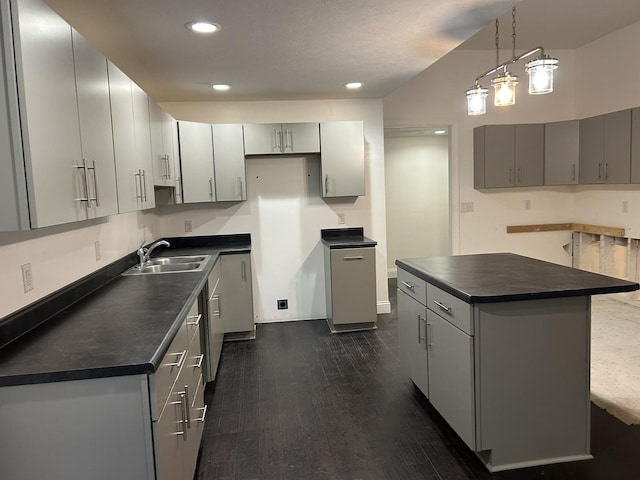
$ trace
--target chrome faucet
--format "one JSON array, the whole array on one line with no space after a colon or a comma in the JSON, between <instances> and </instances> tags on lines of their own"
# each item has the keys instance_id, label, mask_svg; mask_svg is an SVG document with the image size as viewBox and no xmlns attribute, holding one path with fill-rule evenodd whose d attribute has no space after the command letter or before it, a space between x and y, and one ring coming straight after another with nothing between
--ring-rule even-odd
<instances>
[{"instance_id":1,"label":"chrome faucet","mask_svg":"<svg viewBox=\"0 0 640 480\"><path fill-rule=\"evenodd\" d=\"M139 266L141 269L148 260L150 256L154 249L160 246L170 246L169 242L165 240L161 240L154 243L146 249L141 245L137 252L139 259ZM144 245L144 240L143 243Z\"/></svg>"}]
</instances>

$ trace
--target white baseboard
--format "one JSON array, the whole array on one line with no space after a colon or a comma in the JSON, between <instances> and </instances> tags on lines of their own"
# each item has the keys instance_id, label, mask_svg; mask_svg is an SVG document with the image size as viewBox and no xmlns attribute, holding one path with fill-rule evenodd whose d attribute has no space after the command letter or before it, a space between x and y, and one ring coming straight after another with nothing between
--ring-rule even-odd
<instances>
[{"instance_id":1,"label":"white baseboard","mask_svg":"<svg viewBox=\"0 0 640 480\"><path fill-rule=\"evenodd\" d=\"M386 314L391 313L391 303L388 301L383 301L381 302L377 302L377 314Z\"/></svg>"},{"instance_id":2,"label":"white baseboard","mask_svg":"<svg viewBox=\"0 0 640 480\"><path fill-rule=\"evenodd\" d=\"M387 277L390 278L397 278L397 268L388 268L387 271Z\"/></svg>"}]
</instances>

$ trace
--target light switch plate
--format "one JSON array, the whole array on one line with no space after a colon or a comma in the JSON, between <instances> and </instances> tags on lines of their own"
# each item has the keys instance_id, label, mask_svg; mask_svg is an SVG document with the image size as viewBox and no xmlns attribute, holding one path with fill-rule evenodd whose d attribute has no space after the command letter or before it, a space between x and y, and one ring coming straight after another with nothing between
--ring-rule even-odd
<instances>
[{"instance_id":1,"label":"light switch plate","mask_svg":"<svg viewBox=\"0 0 640 480\"><path fill-rule=\"evenodd\" d=\"M339 212L337 213L338 219L338 224L345 224L345 213L343 212Z\"/></svg>"}]
</instances>

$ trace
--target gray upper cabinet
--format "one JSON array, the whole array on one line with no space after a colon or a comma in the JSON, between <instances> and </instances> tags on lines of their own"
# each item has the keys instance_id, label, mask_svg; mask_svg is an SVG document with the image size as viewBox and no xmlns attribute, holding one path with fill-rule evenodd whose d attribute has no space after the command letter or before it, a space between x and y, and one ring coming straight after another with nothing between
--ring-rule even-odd
<instances>
[{"instance_id":1,"label":"gray upper cabinet","mask_svg":"<svg viewBox=\"0 0 640 480\"><path fill-rule=\"evenodd\" d=\"M105 68L101 62L106 61L89 47L78 34L73 34L70 26L39 0L22 0L11 3L13 25L18 94L20 99L20 117L29 203L30 227L45 227L114 213L113 160L108 147L103 152L101 148L111 142L109 122L105 122ZM74 40L77 46L77 54L74 60ZM81 130L80 120L88 122Z\"/></svg>"},{"instance_id":2,"label":"gray upper cabinet","mask_svg":"<svg viewBox=\"0 0 640 480\"><path fill-rule=\"evenodd\" d=\"M580 184L599 184L603 183L616 184L629 183L631 174L631 109L607 114L580 120L580 150L579 154L580 166Z\"/></svg>"},{"instance_id":3,"label":"gray upper cabinet","mask_svg":"<svg viewBox=\"0 0 640 480\"><path fill-rule=\"evenodd\" d=\"M640 183L640 108L634 108L632 111L632 122L631 145L631 183Z\"/></svg>"},{"instance_id":4,"label":"gray upper cabinet","mask_svg":"<svg viewBox=\"0 0 640 480\"><path fill-rule=\"evenodd\" d=\"M243 124L215 124L211 126L213 138L213 155L215 187L215 201L241 201L246 200L246 185L243 131Z\"/></svg>"},{"instance_id":5,"label":"gray upper cabinet","mask_svg":"<svg viewBox=\"0 0 640 480\"><path fill-rule=\"evenodd\" d=\"M365 196L365 161L364 138L364 125L362 121L338 121L334 122L320 122L320 137L322 192L322 197Z\"/></svg>"},{"instance_id":6,"label":"gray upper cabinet","mask_svg":"<svg viewBox=\"0 0 640 480\"><path fill-rule=\"evenodd\" d=\"M319 123L290 123L286 124L244 124L244 150L246 155L274 154L293 153L316 153L320 151L319 128Z\"/></svg>"},{"instance_id":7,"label":"gray upper cabinet","mask_svg":"<svg viewBox=\"0 0 640 480\"><path fill-rule=\"evenodd\" d=\"M579 121L575 120L556 122L544 124L545 134L544 173L545 177L544 184L549 186L558 185L569 185L578 183L579 147Z\"/></svg>"},{"instance_id":8,"label":"gray upper cabinet","mask_svg":"<svg viewBox=\"0 0 640 480\"><path fill-rule=\"evenodd\" d=\"M119 214L154 207L154 201L153 180L148 105L147 96L141 94L139 88L117 67L113 63L108 62L109 83L117 179L118 191L118 202ZM146 133L144 123L146 121Z\"/></svg>"},{"instance_id":9,"label":"gray upper cabinet","mask_svg":"<svg viewBox=\"0 0 640 480\"><path fill-rule=\"evenodd\" d=\"M213 202L215 198L212 129L210 124L180 121L178 123L180 159L182 175L183 203Z\"/></svg>"},{"instance_id":10,"label":"gray upper cabinet","mask_svg":"<svg viewBox=\"0 0 640 480\"><path fill-rule=\"evenodd\" d=\"M178 187L179 173L179 165L178 156L176 153L177 133L177 122L172 117L149 97L149 110L151 141L151 151L153 162L153 171L154 185L164 187Z\"/></svg>"},{"instance_id":11,"label":"gray upper cabinet","mask_svg":"<svg viewBox=\"0 0 640 480\"><path fill-rule=\"evenodd\" d=\"M30 229L29 215L21 137L19 122L17 90L15 70L13 44L11 36L11 19L9 13L9 5L5 2L0 2L0 18L2 25L0 60L0 121L0 169L2 173L0 177L0 231L25 230Z\"/></svg>"},{"instance_id":12,"label":"gray upper cabinet","mask_svg":"<svg viewBox=\"0 0 640 480\"><path fill-rule=\"evenodd\" d=\"M543 184L544 176L544 124L520 124L518 125L491 125L474 128L474 188L491 188L537 186Z\"/></svg>"},{"instance_id":13,"label":"gray upper cabinet","mask_svg":"<svg viewBox=\"0 0 640 480\"><path fill-rule=\"evenodd\" d=\"M73 45L76 79L82 155L86 167L85 176L88 218L93 218L116 214L118 211L116 177L111 119L107 65L107 59L98 52L79 34L73 29Z\"/></svg>"}]
</instances>

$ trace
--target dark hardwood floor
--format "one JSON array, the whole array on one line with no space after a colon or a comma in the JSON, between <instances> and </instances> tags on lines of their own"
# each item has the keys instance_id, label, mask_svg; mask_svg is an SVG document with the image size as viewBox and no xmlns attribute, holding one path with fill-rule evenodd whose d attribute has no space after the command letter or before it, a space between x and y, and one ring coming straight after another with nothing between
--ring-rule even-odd
<instances>
[{"instance_id":1,"label":"dark hardwood floor","mask_svg":"<svg viewBox=\"0 0 640 480\"><path fill-rule=\"evenodd\" d=\"M468 479L515 479L635 480L640 478L640 426L627 426L592 404L592 460L516 470L490 474L448 426L401 370L398 359L395 284L390 283L391 315L379 315L378 330L331 335L324 320L258 325L257 340L224 344L216 382L206 388L206 401L209 406L196 477L200 480L293 479L297 480Z\"/></svg>"}]
</instances>

